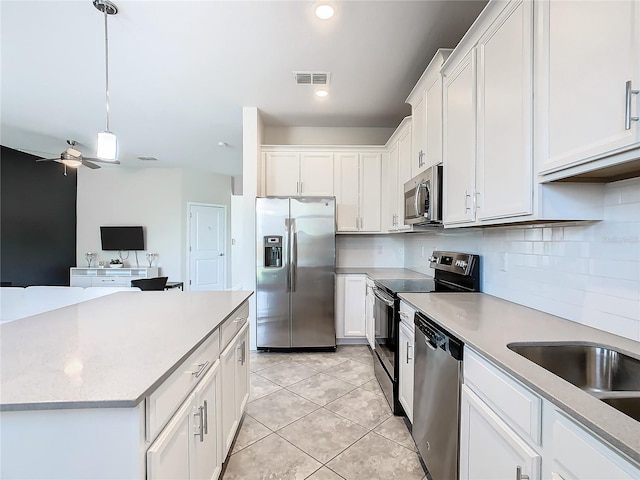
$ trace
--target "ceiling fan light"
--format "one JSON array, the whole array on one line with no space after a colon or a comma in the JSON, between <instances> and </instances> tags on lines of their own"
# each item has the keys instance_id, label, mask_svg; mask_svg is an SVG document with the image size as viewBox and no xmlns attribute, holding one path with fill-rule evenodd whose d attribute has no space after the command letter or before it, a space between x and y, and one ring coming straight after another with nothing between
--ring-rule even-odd
<instances>
[{"instance_id":1,"label":"ceiling fan light","mask_svg":"<svg viewBox=\"0 0 640 480\"><path fill-rule=\"evenodd\" d=\"M117 140L116 135L108 131L98 132L97 154L97 158L108 161L115 161L117 158Z\"/></svg>"},{"instance_id":2,"label":"ceiling fan light","mask_svg":"<svg viewBox=\"0 0 640 480\"><path fill-rule=\"evenodd\" d=\"M68 167L77 168L82 165L82 162L80 160L74 159L61 159L62 163Z\"/></svg>"}]
</instances>

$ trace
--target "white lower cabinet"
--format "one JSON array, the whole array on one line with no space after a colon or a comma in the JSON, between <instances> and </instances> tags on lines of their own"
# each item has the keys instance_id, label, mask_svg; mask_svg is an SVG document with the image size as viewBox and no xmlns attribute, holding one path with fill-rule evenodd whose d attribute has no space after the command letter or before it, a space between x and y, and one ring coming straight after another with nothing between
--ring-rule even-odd
<instances>
[{"instance_id":1,"label":"white lower cabinet","mask_svg":"<svg viewBox=\"0 0 640 480\"><path fill-rule=\"evenodd\" d=\"M575 479L588 480L606 479L611 480L640 478L640 469L633 466L606 446L589 432L557 410L549 404L548 410L553 412L548 416L551 422L550 429L552 433L552 452L550 462L551 471L549 477L555 480L571 480Z\"/></svg>"},{"instance_id":2,"label":"white lower cabinet","mask_svg":"<svg viewBox=\"0 0 640 480\"><path fill-rule=\"evenodd\" d=\"M530 480L542 478L556 480L624 480L640 478L640 468L630 462L603 440L548 401L542 398L520 382L470 348L465 348L464 383L462 387L460 425L460 479L481 479L499 480L525 479L526 474Z\"/></svg>"},{"instance_id":3,"label":"white lower cabinet","mask_svg":"<svg viewBox=\"0 0 640 480\"><path fill-rule=\"evenodd\" d=\"M414 357L415 331L413 326L401 319L399 331L399 389L398 398L410 422L413 423L413 401L414 379Z\"/></svg>"},{"instance_id":4,"label":"white lower cabinet","mask_svg":"<svg viewBox=\"0 0 640 480\"><path fill-rule=\"evenodd\" d=\"M367 276L362 274L343 274L341 275L336 275L336 303L335 307L336 315L336 336L339 338L366 339L366 280Z\"/></svg>"},{"instance_id":5,"label":"white lower cabinet","mask_svg":"<svg viewBox=\"0 0 640 480\"><path fill-rule=\"evenodd\" d=\"M365 314L365 331L368 342L371 349L375 349L375 319L373 313L375 301L375 296L373 292L374 281L367 277L366 280Z\"/></svg>"},{"instance_id":6,"label":"white lower cabinet","mask_svg":"<svg viewBox=\"0 0 640 480\"><path fill-rule=\"evenodd\" d=\"M523 440L492 410L476 395L467 386L463 385L462 389L460 441L462 454L460 460L460 479L483 479L490 480L522 478L527 475L530 480L541 479L541 456Z\"/></svg>"},{"instance_id":7,"label":"white lower cabinet","mask_svg":"<svg viewBox=\"0 0 640 480\"><path fill-rule=\"evenodd\" d=\"M232 444L249 396L249 356L248 352L249 344L248 338L249 324L245 325L220 356L221 368L222 398L222 457L226 458Z\"/></svg>"},{"instance_id":8,"label":"white lower cabinet","mask_svg":"<svg viewBox=\"0 0 640 480\"><path fill-rule=\"evenodd\" d=\"M191 395L185 400L169 423L147 451L147 478L155 480L189 479L210 480L218 478L221 470L222 462L219 445L220 435L220 411L219 407L220 391L220 362L216 361Z\"/></svg>"}]
</instances>

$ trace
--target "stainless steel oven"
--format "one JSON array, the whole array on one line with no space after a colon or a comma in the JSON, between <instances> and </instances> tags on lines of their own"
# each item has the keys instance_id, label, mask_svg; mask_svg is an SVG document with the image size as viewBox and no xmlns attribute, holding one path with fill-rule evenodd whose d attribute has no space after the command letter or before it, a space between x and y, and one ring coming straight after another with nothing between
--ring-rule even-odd
<instances>
[{"instance_id":1,"label":"stainless steel oven","mask_svg":"<svg viewBox=\"0 0 640 480\"><path fill-rule=\"evenodd\" d=\"M435 251L430 258L430 265L435 271L434 278L425 277L418 279L395 279L375 280L373 290L375 297L373 314L375 322L375 346L374 365L375 375L395 415L403 415L404 411L398 399L400 361L398 358L400 317L399 312L400 300L397 294L413 292L470 292L479 291L479 257L471 254Z\"/></svg>"}]
</instances>

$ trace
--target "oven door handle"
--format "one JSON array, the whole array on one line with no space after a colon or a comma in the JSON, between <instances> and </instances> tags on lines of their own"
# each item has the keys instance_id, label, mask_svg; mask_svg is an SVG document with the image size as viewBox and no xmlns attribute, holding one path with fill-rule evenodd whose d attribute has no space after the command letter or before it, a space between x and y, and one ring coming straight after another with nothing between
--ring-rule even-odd
<instances>
[{"instance_id":1,"label":"oven door handle","mask_svg":"<svg viewBox=\"0 0 640 480\"><path fill-rule=\"evenodd\" d=\"M374 287L373 290L375 297L385 304L390 307L394 307L394 300L389 297L388 297L377 288Z\"/></svg>"}]
</instances>

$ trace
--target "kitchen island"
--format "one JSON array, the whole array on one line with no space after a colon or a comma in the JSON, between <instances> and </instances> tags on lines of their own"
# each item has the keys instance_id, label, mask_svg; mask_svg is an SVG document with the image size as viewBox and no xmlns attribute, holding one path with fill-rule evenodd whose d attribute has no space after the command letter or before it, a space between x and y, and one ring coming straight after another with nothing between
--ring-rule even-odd
<instances>
[{"instance_id":1,"label":"kitchen island","mask_svg":"<svg viewBox=\"0 0 640 480\"><path fill-rule=\"evenodd\" d=\"M148 466L147 450L157 437L160 441L179 413L185 409L189 425L188 436L192 437L191 424L201 405L186 406L205 380L213 383L212 394L219 405L221 390L220 381L208 378L219 372L221 352L247 329L248 299L253 292L239 291L219 292L188 292L172 295L161 292L122 292L18 320L0 326L0 358L1 478L146 478ZM220 411L209 414L211 426L219 424ZM244 340L241 353L242 365L246 365L247 344ZM189 458L192 468L199 467L197 459ZM215 442L214 460L218 451L218 438ZM193 449L184 447L190 456Z\"/></svg>"},{"instance_id":2,"label":"kitchen island","mask_svg":"<svg viewBox=\"0 0 640 480\"><path fill-rule=\"evenodd\" d=\"M427 294L409 293L399 295L402 299L426 314L431 319L463 341L465 345L465 361L480 357L487 360L486 364L495 366L539 396L547 407L543 408L542 419L532 421L533 428L541 430L542 442L538 437L539 451L544 466L546 455L553 457L563 445L555 444L553 451L548 451L554 440L551 433L564 432L553 420L553 414L558 418L566 416L596 435L604 445L610 445L634 465L631 470L638 473L640 462L640 423L508 348L507 344L523 342L581 342L605 345L636 358L640 358L640 343L491 296L480 293L433 293ZM583 456L579 461L586 465L585 461L588 456ZM559 417L554 411L562 412Z\"/></svg>"}]
</instances>

